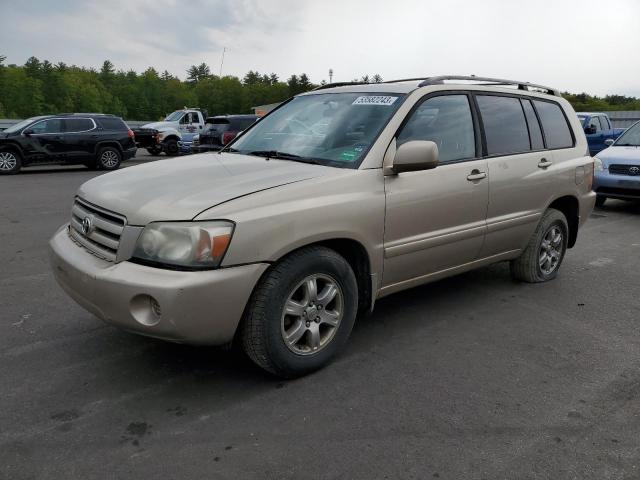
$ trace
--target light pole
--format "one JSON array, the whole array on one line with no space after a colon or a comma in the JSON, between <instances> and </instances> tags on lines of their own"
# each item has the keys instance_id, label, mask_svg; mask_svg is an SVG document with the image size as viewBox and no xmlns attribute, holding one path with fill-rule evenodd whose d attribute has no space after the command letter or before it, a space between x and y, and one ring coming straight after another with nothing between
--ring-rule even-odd
<instances>
[{"instance_id":1,"label":"light pole","mask_svg":"<svg viewBox=\"0 0 640 480\"><path fill-rule=\"evenodd\" d=\"M333 69L329 69L329 83L332 83L333 73Z\"/></svg>"}]
</instances>

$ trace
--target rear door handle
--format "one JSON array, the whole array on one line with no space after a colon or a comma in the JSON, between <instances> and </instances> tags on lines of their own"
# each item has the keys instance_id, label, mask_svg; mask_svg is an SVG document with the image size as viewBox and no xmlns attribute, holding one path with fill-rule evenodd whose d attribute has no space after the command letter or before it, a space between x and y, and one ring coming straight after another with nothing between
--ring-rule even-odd
<instances>
[{"instance_id":1,"label":"rear door handle","mask_svg":"<svg viewBox=\"0 0 640 480\"><path fill-rule=\"evenodd\" d=\"M467 176L467 181L476 181L481 180L487 177L487 176L486 172L480 172L479 170L475 169Z\"/></svg>"},{"instance_id":2,"label":"rear door handle","mask_svg":"<svg viewBox=\"0 0 640 480\"><path fill-rule=\"evenodd\" d=\"M538 164L538 167L542 169L546 169L547 168L553 164L553 162L546 159L547 158L542 158Z\"/></svg>"}]
</instances>

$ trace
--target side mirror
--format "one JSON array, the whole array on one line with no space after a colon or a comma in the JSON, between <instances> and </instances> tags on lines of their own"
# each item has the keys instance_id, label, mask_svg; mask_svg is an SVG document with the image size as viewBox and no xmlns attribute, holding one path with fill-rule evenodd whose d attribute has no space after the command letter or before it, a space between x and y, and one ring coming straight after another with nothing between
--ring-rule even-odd
<instances>
[{"instance_id":1,"label":"side mirror","mask_svg":"<svg viewBox=\"0 0 640 480\"><path fill-rule=\"evenodd\" d=\"M393 162L392 171L395 175L404 172L420 171L432 169L437 167L438 163L438 148L435 142L429 141L416 140L404 143L397 148Z\"/></svg>"},{"instance_id":2,"label":"side mirror","mask_svg":"<svg viewBox=\"0 0 640 480\"><path fill-rule=\"evenodd\" d=\"M33 130L29 129L27 129L22 132L24 136L29 136L33 134Z\"/></svg>"},{"instance_id":3,"label":"side mirror","mask_svg":"<svg viewBox=\"0 0 640 480\"><path fill-rule=\"evenodd\" d=\"M586 134L595 134L596 132L596 127L592 126L588 126L584 128L585 135Z\"/></svg>"},{"instance_id":4,"label":"side mirror","mask_svg":"<svg viewBox=\"0 0 640 480\"><path fill-rule=\"evenodd\" d=\"M604 144L607 146L611 146L615 141L614 139L609 138L604 141Z\"/></svg>"}]
</instances>

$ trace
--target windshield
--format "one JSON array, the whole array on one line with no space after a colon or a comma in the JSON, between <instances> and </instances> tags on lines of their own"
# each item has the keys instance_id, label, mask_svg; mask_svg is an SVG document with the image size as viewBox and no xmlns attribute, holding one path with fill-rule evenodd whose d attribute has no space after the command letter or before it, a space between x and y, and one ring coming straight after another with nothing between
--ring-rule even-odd
<instances>
[{"instance_id":1,"label":"windshield","mask_svg":"<svg viewBox=\"0 0 640 480\"><path fill-rule=\"evenodd\" d=\"M640 146L640 121L629 128L618 138L614 144L616 146Z\"/></svg>"},{"instance_id":2,"label":"windshield","mask_svg":"<svg viewBox=\"0 0 640 480\"><path fill-rule=\"evenodd\" d=\"M33 122L40 119L45 117L34 117L27 119L15 124L8 128L3 131L5 133L13 133L19 131L27 126Z\"/></svg>"},{"instance_id":3,"label":"windshield","mask_svg":"<svg viewBox=\"0 0 640 480\"><path fill-rule=\"evenodd\" d=\"M184 111L179 110L181 111L175 111L170 114L166 116L165 121L169 121L174 122L180 120L184 114Z\"/></svg>"},{"instance_id":4,"label":"windshield","mask_svg":"<svg viewBox=\"0 0 640 480\"><path fill-rule=\"evenodd\" d=\"M290 160L303 161L347 168L357 168L372 144L402 102L404 96L400 94L336 93L320 93L296 97L264 118L237 140L229 151L278 158L286 157Z\"/></svg>"}]
</instances>

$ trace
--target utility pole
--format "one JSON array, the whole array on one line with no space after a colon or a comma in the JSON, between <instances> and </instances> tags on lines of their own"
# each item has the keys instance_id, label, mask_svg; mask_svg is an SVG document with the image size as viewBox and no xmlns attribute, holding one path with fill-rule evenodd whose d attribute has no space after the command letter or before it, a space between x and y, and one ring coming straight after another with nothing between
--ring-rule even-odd
<instances>
[{"instance_id":1,"label":"utility pole","mask_svg":"<svg viewBox=\"0 0 640 480\"><path fill-rule=\"evenodd\" d=\"M332 83L333 73L333 69L329 69L329 83Z\"/></svg>"},{"instance_id":2,"label":"utility pole","mask_svg":"<svg viewBox=\"0 0 640 480\"><path fill-rule=\"evenodd\" d=\"M222 72L224 60L225 53L226 51L226 47L223 48L223 49L221 61L220 67L219 76L222 77Z\"/></svg>"}]
</instances>

